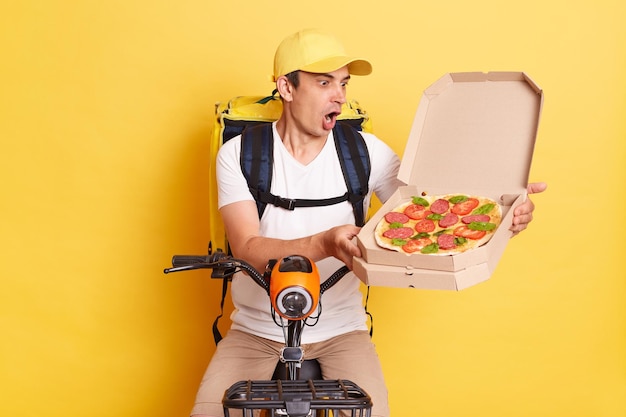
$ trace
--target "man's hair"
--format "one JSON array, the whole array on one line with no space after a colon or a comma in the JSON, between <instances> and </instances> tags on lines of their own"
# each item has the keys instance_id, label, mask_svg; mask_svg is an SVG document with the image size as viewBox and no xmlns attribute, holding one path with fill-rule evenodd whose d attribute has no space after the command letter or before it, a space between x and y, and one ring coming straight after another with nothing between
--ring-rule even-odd
<instances>
[{"instance_id":1,"label":"man's hair","mask_svg":"<svg viewBox=\"0 0 626 417\"><path fill-rule=\"evenodd\" d=\"M285 75L285 76L292 85L296 88L300 87L299 86L299 74L300 70L295 70Z\"/></svg>"}]
</instances>

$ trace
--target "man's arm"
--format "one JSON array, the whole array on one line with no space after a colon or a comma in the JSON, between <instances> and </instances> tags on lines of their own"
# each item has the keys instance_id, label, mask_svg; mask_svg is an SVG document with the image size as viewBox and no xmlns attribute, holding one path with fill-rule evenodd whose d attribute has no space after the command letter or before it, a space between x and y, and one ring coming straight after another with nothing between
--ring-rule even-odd
<instances>
[{"instance_id":1,"label":"man's arm","mask_svg":"<svg viewBox=\"0 0 626 417\"><path fill-rule=\"evenodd\" d=\"M328 257L332 256L344 262L348 267L352 269L352 257L361 255L359 249L351 241L361 229L353 225L338 226L311 236L291 240L287 240L263 237L259 235L259 223L256 205L253 201L245 200L223 206L220 211L231 248L234 255L247 261L257 269L263 271L269 259L280 259L286 256L297 254L308 257L315 262Z\"/></svg>"}]
</instances>

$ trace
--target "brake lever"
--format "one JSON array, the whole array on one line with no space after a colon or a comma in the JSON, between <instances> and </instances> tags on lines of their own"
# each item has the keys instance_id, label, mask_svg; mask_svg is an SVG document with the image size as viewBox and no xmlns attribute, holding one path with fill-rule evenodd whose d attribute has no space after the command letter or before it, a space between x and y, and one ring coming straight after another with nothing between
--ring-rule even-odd
<instances>
[{"instance_id":1,"label":"brake lever","mask_svg":"<svg viewBox=\"0 0 626 417\"><path fill-rule=\"evenodd\" d=\"M166 274L183 271L198 269L209 268L204 264L192 264L188 265L185 265L176 267L166 268L162 271Z\"/></svg>"}]
</instances>

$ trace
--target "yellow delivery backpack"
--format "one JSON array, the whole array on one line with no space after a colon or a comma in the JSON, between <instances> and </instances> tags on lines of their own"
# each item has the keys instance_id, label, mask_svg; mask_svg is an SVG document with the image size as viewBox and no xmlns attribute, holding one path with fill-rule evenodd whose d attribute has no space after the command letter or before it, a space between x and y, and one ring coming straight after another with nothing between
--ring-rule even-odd
<instances>
[{"instance_id":1,"label":"yellow delivery backpack","mask_svg":"<svg viewBox=\"0 0 626 417\"><path fill-rule=\"evenodd\" d=\"M277 96L238 96L226 102L218 102L215 106L213 129L210 147L209 219L210 233L210 245L213 250L222 249L227 252L228 248L225 232L218 209L217 194L217 185L215 175L215 166L216 156L221 145L230 139L242 133L244 129L260 125L269 125L280 117L282 110L282 102ZM372 132L371 120L366 112L356 100L349 100L342 107L342 111L338 118L342 125L348 125L354 129L347 129L349 140L351 139L350 130ZM366 174L369 178L369 160L366 149L359 149L362 160L367 159ZM358 158L354 158L357 166L352 171L362 171ZM349 190L348 178L346 178ZM367 187L367 183L363 186Z\"/></svg>"}]
</instances>

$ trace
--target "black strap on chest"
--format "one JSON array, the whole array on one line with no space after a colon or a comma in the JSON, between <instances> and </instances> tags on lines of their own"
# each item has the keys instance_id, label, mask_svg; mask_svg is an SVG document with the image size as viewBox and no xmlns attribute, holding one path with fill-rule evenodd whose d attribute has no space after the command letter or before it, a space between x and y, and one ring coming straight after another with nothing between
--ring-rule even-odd
<instances>
[{"instance_id":1,"label":"black strap on chest","mask_svg":"<svg viewBox=\"0 0 626 417\"><path fill-rule=\"evenodd\" d=\"M365 214L364 201L368 191L368 184L371 168L368 150L365 141L359 132L347 123L337 122L333 130L335 145L348 191L344 195L323 199L293 199L274 195L270 192L272 179L273 157L273 142L272 125L268 123L251 126L245 129L242 134L240 163L242 171L247 181L249 189L255 199L260 219L268 203L287 210L293 210L299 207L312 207L334 205L348 200L353 206L356 225L361 226L365 225Z\"/></svg>"}]
</instances>

